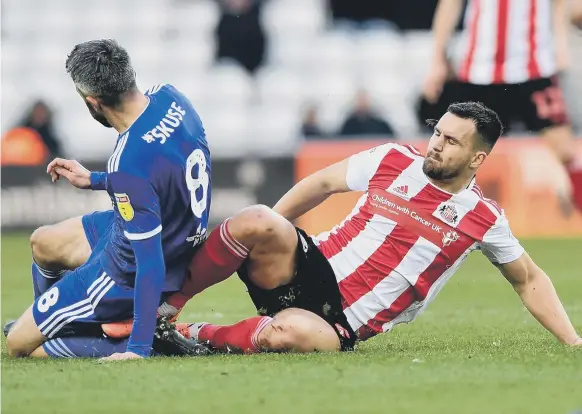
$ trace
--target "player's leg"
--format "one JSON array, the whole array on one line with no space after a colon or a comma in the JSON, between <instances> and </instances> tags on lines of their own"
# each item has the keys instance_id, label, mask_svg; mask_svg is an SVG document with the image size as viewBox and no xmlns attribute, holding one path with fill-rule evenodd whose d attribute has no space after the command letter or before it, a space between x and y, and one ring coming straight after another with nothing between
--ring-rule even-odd
<instances>
[{"instance_id":1,"label":"player's leg","mask_svg":"<svg viewBox=\"0 0 582 414\"><path fill-rule=\"evenodd\" d=\"M46 339L46 338L41 332L34 320L33 313L33 303L22 315L16 322L8 334L6 340L6 344L8 355L15 357L23 357L28 356L40 346Z\"/></svg>"},{"instance_id":2,"label":"player's leg","mask_svg":"<svg viewBox=\"0 0 582 414\"><path fill-rule=\"evenodd\" d=\"M34 262L45 272L61 272L64 270L72 270L83 264L88 258L91 252L91 246L87 239L82 217L76 217L51 225L43 226L35 230L32 234L30 240L33 258Z\"/></svg>"},{"instance_id":3,"label":"player's leg","mask_svg":"<svg viewBox=\"0 0 582 414\"><path fill-rule=\"evenodd\" d=\"M31 269L35 299L44 293L70 270L77 268L87 261L100 238L109 232L113 221L113 212L108 210L103 212L96 212L80 217L69 219L54 225L44 226L36 230L31 237L31 244L33 255L33 263Z\"/></svg>"},{"instance_id":4,"label":"player's leg","mask_svg":"<svg viewBox=\"0 0 582 414\"><path fill-rule=\"evenodd\" d=\"M223 326L208 324L195 324L191 326L190 335L201 342L207 342L214 348L224 352L242 352L246 353L269 352L334 352L342 349L339 337L335 330L322 318L314 313L299 308L289 308L278 313L272 318L265 316L260 316L249 318L229 326Z\"/></svg>"},{"instance_id":5,"label":"player's leg","mask_svg":"<svg viewBox=\"0 0 582 414\"><path fill-rule=\"evenodd\" d=\"M121 353L126 351L128 339L114 339L103 336L99 337L77 337L55 338L47 341L41 346L31 353L29 357L38 358L97 358L106 357L116 353Z\"/></svg>"},{"instance_id":6,"label":"player's leg","mask_svg":"<svg viewBox=\"0 0 582 414\"><path fill-rule=\"evenodd\" d=\"M59 272L63 270L73 270L85 263L89 257L99 238L108 232L113 222L113 210L96 212L80 217L71 218L53 225L43 226L34 231L30 239L34 262L43 270L49 272Z\"/></svg>"},{"instance_id":7,"label":"player's leg","mask_svg":"<svg viewBox=\"0 0 582 414\"><path fill-rule=\"evenodd\" d=\"M567 171L571 184L571 188L561 189L559 195L563 210L567 211L570 203L582 211L582 162L576 152L574 137L568 118L565 100L556 78L554 77L527 82L520 87L520 103L516 106L521 109L524 120L528 129L535 132L539 132L542 138Z\"/></svg>"},{"instance_id":8,"label":"player's leg","mask_svg":"<svg viewBox=\"0 0 582 414\"><path fill-rule=\"evenodd\" d=\"M257 286L264 289L273 289L290 281L294 277L295 263L295 253L298 241L296 230L292 224L266 206L256 205L244 209L223 223L213 231L200 249L195 255L190 265L190 276L185 280L181 294L171 296L170 303L179 309L193 296L207 288L228 278L245 263L251 281Z\"/></svg>"},{"instance_id":9,"label":"player's leg","mask_svg":"<svg viewBox=\"0 0 582 414\"><path fill-rule=\"evenodd\" d=\"M100 323L126 319L133 314L133 291L115 284L101 269L98 256L95 259L77 269L67 277L62 279L40 297L36 299L34 303L19 319L10 330L7 337L7 348L10 355L15 356L29 356L46 341L60 336L65 329L75 329L79 332L91 331L90 327L99 327ZM104 347L110 346L104 342L100 345ZM91 340L86 339L87 345Z\"/></svg>"}]
</instances>

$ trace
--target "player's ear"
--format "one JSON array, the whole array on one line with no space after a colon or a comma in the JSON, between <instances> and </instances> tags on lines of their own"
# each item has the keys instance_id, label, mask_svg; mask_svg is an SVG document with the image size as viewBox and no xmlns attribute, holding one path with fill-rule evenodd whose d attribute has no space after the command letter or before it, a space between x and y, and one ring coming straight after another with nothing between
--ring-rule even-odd
<instances>
[{"instance_id":1,"label":"player's ear","mask_svg":"<svg viewBox=\"0 0 582 414\"><path fill-rule=\"evenodd\" d=\"M480 167L486 159L488 154L484 151L477 151L474 155L470 165L471 168L476 169Z\"/></svg>"},{"instance_id":2,"label":"player's ear","mask_svg":"<svg viewBox=\"0 0 582 414\"><path fill-rule=\"evenodd\" d=\"M96 98L91 96L87 96L86 98L85 96L85 100L95 108L99 108L101 106L101 102Z\"/></svg>"}]
</instances>

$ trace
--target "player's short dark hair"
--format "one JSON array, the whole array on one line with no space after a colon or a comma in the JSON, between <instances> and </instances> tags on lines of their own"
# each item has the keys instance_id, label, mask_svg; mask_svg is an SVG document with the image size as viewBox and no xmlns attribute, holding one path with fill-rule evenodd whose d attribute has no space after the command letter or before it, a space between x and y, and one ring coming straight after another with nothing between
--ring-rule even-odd
<instances>
[{"instance_id":1,"label":"player's short dark hair","mask_svg":"<svg viewBox=\"0 0 582 414\"><path fill-rule=\"evenodd\" d=\"M497 113L482 103L469 101L470 102L460 102L449 105L447 112L463 119L468 119L472 120L475 126L477 134L483 144L490 152L503 132L503 126Z\"/></svg>"},{"instance_id":2,"label":"player's short dark hair","mask_svg":"<svg viewBox=\"0 0 582 414\"><path fill-rule=\"evenodd\" d=\"M66 62L66 71L70 75L78 90L85 96L90 96L100 99L105 106L115 107L120 103L124 94L137 88L135 75L128 52L113 39L99 39L77 44L68 56Z\"/></svg>"}]
</instances>

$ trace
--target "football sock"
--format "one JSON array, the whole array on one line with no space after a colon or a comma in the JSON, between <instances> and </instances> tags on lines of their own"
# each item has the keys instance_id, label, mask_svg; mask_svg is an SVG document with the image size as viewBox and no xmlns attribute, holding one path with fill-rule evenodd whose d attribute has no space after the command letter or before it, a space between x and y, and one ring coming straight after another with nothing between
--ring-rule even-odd
<instances>
[{"instance_id":1,"label":"football sock","mask_svg":"<svg viewBox=\"0 0 582 414\"><path fill-rule=\"evenodd\" d=\"M50 271L42 268L33 262L31 267L32 281L33 279L34 296L35 300L68 273L69 271L65 270L55 271Z\"/></svg>"},{"instance_id":2,"label":"football sock","mask_svg":"<svg viewBox=\"0 0 582 414\"><path fill-rule=\"evenodd\" d=\"M188 300L205 289L226 279L236 272L248 256L249 252L246 248L231 235L228 229L228 218L219 227L212 231L208 238L193 258L189 266L189 275L185 280L180 292L173 295L168 299L168 303L178 309L182 308Z\"/></svg>"},{"instance_id":3,"label":"football sock","mask_svg":"<svg viewBox=\"0 0 582 414\"><path fill-rule=\"evenodd\" d=\"M258 335L273 318L265 316L258 316L249 318L229 326L223 326L208 324L202 326L198 333L198 341L203 342L209 342L211 346L223 351L236 351L246 353L256 353L261 351L257 341Z\"/></svg>"},{"instance_id":4,"label":"football sock","mask_svg":"<svg viewBox=\"0 0 582 414\"><path fill-rule=\"evenodd\" d=\"M582 161L578 160L579 161L574 161L567 165L567 169L572 185L572 199L575 206L582 212Z\"/></svg>"},{"instance_id":5,"label":"football sock","mask_svg":"<svg viewBox=\"0 0 582 414\"><path fill-rule=\"evenodd\" d=\"M114 339L102 336L103 337L72 337L51 339L43 344L43 348L50 357L59 358L87 358L106 357L118 352L122 353L126 351L128 339Z\"/></svg>"}]
</instances>

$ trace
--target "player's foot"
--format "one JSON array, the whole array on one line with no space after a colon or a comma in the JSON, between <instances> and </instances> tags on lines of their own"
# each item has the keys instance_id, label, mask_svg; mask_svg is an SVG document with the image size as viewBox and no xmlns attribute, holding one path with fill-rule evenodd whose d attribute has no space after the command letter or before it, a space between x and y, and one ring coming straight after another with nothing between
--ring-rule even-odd
<instances>
[{"instance_id":1,"label":"player's foot","mask_svg":"<svg viewBox=\"0 0 582 414\"><path fill-rule=\"evenodd\" d=\"M195 324L183 323L176 323L175 325L175 329L187 339L191 339L198 340L197 336L196 338L192 337L191 332L191 326Z\"/></svg>"},{"instance_id":2,"label":"player's foot","mask_svg":"<svg viewBox=\"0 0 582 414\"><path fill-rule=\"evenodd\" d=\"M129 320L118 322L114 322L101 325L102 330L108 337L118 339L128 338L131 334L133 323L133 319L127 319ZM175 323L179 316L182 311L179 311L167 320L171 323ZM158 312L158 316L164 316L159 314Z\"/></svg>"},{"instance_id":3,"label":"player's foot","mask_svg":"<svg viewBox=\"0 0 582 414\"><path fill-rule=\"evenodd\" d=\"M188 325L188 329L190 337L196 340L199 340L199 333L203 326L207 325L209 323L207 322L199 322L191 324Z\"/></svg>"},{"instance_id":4,"label":"player's foot","mask_svg":"<svg viewBox=\"0 0 582 414\"><path fill-rule=\"evenodd\" d=\"M167 321L163 318L160 318L154 337L153 348L156 353L166 356L200 356L212 354L212 351L206 346L201 344L194 339L189 339L182 334L177 330L175 325ZM188 330L187 324L179 324L182 325L187 325L181 327L182 332L184 329Z\"/></svg>"},{"instance_id":5,"label":"player's foot","mask_svg":"<svg viewBox=\"0 0 582 414\"><path fill-rule=\"evenodd\" d=\"M12 320L14 321L9 321L4 327L3 333L4 331L4 336L7 337L9 333L16 321L17 320Z\"/></svg>"}]
</instances>

